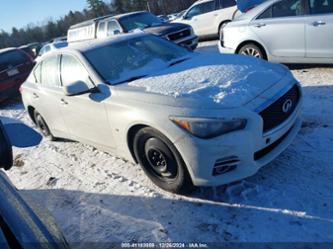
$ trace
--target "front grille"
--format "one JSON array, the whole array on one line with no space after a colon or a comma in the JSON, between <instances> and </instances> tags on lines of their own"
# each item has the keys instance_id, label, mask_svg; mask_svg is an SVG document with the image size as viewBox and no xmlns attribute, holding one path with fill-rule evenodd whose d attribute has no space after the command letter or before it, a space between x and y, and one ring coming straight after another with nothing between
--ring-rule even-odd
<instances>
[{"instance_id":1,"label":"front grille","mask_svg":"<svg viewBox=\"0 0 333 249\"><path fill-rule=\"evenodd\" d=\"M259 113L263 120L263 131L266 132L274 128L282 123L287 119L290 117L290 116L294 111L299 101L300 97L300 91L299 87L295 84L290 90L271 105Z\"/></svg>"},{"instance_id":2,"label":"front grille","mask_svg":"<svg viewBox=\"0 0 333 249\"><path fill-rule=\"evenodd\" d=\"M187 37L191 35L191 33L190 29L185 29L187 30L184 30L177 32L167 35L168 39L172 41L174 41Z\"/></svg>"},{"instance_id":3,"label":"front grille","mask_svg":"<svg viewBox=\"0 0 333 249\"><path fill-rule=\"evenodd\" d=\"M287 137L293 128L292 126L292 128L288 130L285 134L276 141L270 145L261 150L256 152L254 155L254 160L259 160L268 154L272 151L279 145L281 144L283 140Z\"/></svg>"}]
</instances>

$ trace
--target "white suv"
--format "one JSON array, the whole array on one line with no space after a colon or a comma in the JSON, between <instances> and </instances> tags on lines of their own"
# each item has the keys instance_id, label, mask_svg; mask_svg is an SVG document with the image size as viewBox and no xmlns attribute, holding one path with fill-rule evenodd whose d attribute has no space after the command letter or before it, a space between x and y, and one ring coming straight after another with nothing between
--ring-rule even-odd
<instances>
[{"instance_id":1,"label":"white suv","mask_svg":"<svg viewBox=\"0 0 333 249\"><path fill-rule=\"evenodd\" d=\"M188 24L192 26L196 35L200 37L217 37L225 25L233 19L237 12L237 6L235 0L200 0L195 3L185 12L183 16L177 19L172 22L183 23Z\"/></svg>"}]
</instances>

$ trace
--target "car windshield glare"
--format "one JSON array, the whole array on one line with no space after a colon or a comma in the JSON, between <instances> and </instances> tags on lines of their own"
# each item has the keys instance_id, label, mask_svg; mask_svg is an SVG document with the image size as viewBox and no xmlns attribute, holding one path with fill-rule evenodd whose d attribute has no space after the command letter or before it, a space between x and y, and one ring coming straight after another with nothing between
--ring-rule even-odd
<instances>
[{"instance_id":1,"label":"car windshield glare","mask_svg":"<svg viewBox=\"0 0 333 249\"><path fill-rule=\"evenodd\" d=\"M155 73L156 71L161 70L174 64L180 60L184 60L192 54L185 49L172 43L151 35L146 35L127 40L123 40L118 42L95 48L84 53L84 55L90 63L106 82L113 85L128 81Z\"/></svg>"},{"instance_id":2,"label":"car windshield glare","mask_svg":"<svg viewBox=\"0 0 333 249\"><path fill-rule=\"evenodd\" d=\"M150 13L138 13L140 14L136 14L123 17L119 19L119 21L120 23L127 32L132 30L139 29L143 29L145 28L154 26L162 23L160 19Z\"/></svg>"}]
</instances>

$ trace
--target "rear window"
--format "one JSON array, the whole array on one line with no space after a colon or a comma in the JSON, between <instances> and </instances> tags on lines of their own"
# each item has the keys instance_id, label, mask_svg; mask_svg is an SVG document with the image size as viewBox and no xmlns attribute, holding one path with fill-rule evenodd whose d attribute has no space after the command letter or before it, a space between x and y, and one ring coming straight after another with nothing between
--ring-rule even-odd
<instances>
[{"instance_id":1,"label":"rear window","mask_svg":"<svg viewBox=\"0 0 333 249\"><path fill-rule=\"evenodd\" d=\"M19 65L27 62L30 61L29 57L24 53L18 50L14 50L12 51L11 51L0 54L0 71L6 70L6 69L18 66Z\"/></svg>"}]
</instances>

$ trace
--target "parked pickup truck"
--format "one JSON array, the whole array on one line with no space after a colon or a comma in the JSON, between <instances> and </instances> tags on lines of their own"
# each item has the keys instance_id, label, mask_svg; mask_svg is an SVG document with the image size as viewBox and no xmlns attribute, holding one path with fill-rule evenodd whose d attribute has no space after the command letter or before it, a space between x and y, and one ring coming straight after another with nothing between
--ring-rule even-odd
<instances>
[{"instance_id":1,"label":"parked pickup truck","mask_svg":"<svg viewBox=\"0 0 333 249\"><path fill-rule=\"evenodd\" d=\"M144 12L135 12L112 16L105 16L87 21L71 26L68 31L68 42L71 43L80 41L110 37L123 33L128 33L137 30L141 30L161 37L193 50L198 46L198 37L195 35L191 26L186 24L167 23L163 22L157 17L151 13L142 11Z\"/></svg>"}]
</instances>

